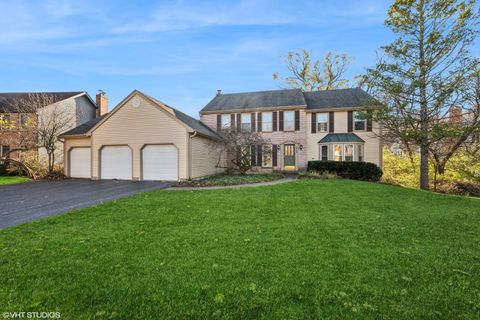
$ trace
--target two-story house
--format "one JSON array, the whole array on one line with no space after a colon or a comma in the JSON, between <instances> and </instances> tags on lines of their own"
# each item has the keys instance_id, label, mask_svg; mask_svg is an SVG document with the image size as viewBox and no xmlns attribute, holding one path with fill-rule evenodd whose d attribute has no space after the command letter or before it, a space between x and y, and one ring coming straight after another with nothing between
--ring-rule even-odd
<instances>
[{"instance_id":1,"label":"two-story house","mask_svg":"<svg viewBox=\"0 0 480 320\"><path fill-rule=\"evenodd\" d=\"M259 132L271 144L251 149L257 152L252 158L253 169L260 171L268 170L293 171L306 169L309 160L362 161L371 162L381 166L382 162L382 145L380 137L381 129L377 124L365 119L364 113L367 109L379 107L377 102L361 88L305 92L295 89L226 94L218 93L200 112L201 121L217 132L223 130L249 130Z\"/></svg>"},{"instance_id":2,"label":"two-story house","mask_svg":"<svg viewBox=\"0 0 480 320\"><path fill-rule=\"evenodd\" d=\"M9 157L13 159L20 159L35 156L46 157L46 152L44 148L36 148L38 140L39 129L61 125L63 130L71 129L89 121L102 114L108 112L108 99L102 91L97 96L97 103L92 100L88 93L84 92L33 92L11 93L0 93L0 157L9 153ZM63 144L59 140L56 155L56 162L61 163L63 159ZM26 145L30 150L9 152L13 150L25 148Z\"/></svg>"},{"instance_id":3,"label":"two-story house","mask_svg":"<svg viewBox=\"0 0 480 320\"><path fill-rule=\"evenodd\" d=\"M382 157L380 129L376 124L365 120L358 113L370 107L376 102L360 88L305 93L300 90L280 90L245 93L224 94L218 93L200 112L200 122L163 102L137 90L133 91L105 116L94 119L64 133L60 137L64 143L65 175L76 178L140 180L182 180L198 178L224 172L224 163L229 163L228 156L213 152L211 147L226 139L223 130L257 131L269 142L265 145L244 146L250 153L254 171L292 171L306 169L309 160L368 161L381 166Z\"/></svg>"}]
</instances>

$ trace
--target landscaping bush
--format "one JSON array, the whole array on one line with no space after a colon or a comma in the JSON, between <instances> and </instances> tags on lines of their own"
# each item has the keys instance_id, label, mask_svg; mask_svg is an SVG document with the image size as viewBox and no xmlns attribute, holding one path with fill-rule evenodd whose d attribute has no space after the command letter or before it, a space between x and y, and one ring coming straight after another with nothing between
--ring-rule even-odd
<instances>
[{"instance_id":1,"label":"landscaping bush","mask_svg":"<svg viewBox=\"0 0 480 320\"><path fill-rule=\"evenodd\" d=\"M326 171L322 172L316 171L308 171L306 172L300 172L298 176L299 179L322 179L326 180L333 179L338 179L339 177L337 174Z\"/></svg>"},{"instance_id":2,"label":"landscaping bush","mask_svg":"<svg viewBox=\"0 0 480 320\"><path fill-rule=\"evenodd\" d=\"M381 169L376 165L372 163L366 162L351 162L329 161L308 161L308 171L316 171L322 173L327 172L335 174L339 176L339 177L356 180L376 182L379 181L383 173Z\"/></svg>"}]
</instances>

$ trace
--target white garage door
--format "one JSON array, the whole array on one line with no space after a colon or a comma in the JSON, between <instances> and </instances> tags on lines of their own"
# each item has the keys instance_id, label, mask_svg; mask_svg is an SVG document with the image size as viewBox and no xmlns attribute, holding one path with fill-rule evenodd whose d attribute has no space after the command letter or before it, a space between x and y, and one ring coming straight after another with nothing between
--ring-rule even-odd
<instances>
[{"instance_id":1,"label":"white garage door","mask_svg":"<svg viewBox=\"0 0 480 320\"><path fill-rule=\"evenodd\" d=\"M171 145L151 145L143 148L142 152L143 166L143 180L167 180L174 181L178 180L178 153L177 148Z\"/></svg>"},{"instance_id":2,"label":"white garage door","mask_svg":"<svg viewBox=\"0 0 480 320\"><path fill-rule=\"evenodd\" d=\"M107 146L102 148L101 153L101 179L109 179L128 180L132 180L132 154L131 149L127 146Z\"/></svg>"},{"instance_id":3,"label":"white garage door","mask_svg":"<svg viewBox=\"0 0 480 320\"><path fill-rule=\"evenodd\" d=\"M82 148L78 147L76 148L72 148L70 152L70 177L75 178L91 178L91 148Z\"/></svg>"}]
</instances>

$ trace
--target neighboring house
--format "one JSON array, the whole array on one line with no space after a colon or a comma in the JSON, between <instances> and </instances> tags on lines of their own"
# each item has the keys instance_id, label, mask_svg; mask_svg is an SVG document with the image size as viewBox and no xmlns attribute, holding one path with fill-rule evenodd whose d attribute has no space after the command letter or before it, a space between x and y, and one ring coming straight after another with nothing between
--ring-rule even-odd
<instances>
[{"instance_id":1,"label":"neighboring house","mask_svg":"<svg viewBox=\"0 0 480 320\"><path fill-rule=\"evenodd\" d=\"M65 174L70 177L79 178L104 179L141 180L181 180L201 177L223 172L222 168L217 167L217 156L209 151L208 145L222 138L206 125L158 100L135 90L122 101L108 114L90 121L61 135L64 141L65 163Z\"/></svg>"},{"instance_id":2,"label":"neighboring house","mask_svg":"<svg viewBox=\"0 0 480 320\"><path fill-rule=\"evenodd\" d=\"M252 149L253 170L262 171L270 171L274 170L287 171L305 170L310 160L361 161L372 162L382 167L382 143L380 138L381 130L378 124L364 119L361 112L371 108L378 108L380 104L360 88L305 92L295 89L226 94L220 92L200 111L201 121L216 131L229 130L250 130L259 132L272 144Z\"/></svg>"},{"instance_id":3,"label":"neighboring house","mask_svg":"<svg viewBox=\"0 0 480 320\"><path fill-rule=\"evenodd\" d=\"M0 93L0 115L9 125L0 128L0 157L6 154L11 150L17 149L26 145L31 146L36 146L38 139L38 130L39 122L48 120L49 114L59 109L68 121L65 126L67 128L73 128L93 119L102 112L107 112L108 108L108 101L102 92L97 97L102 104L100 109L86 92L51 92L29 93ZM33 156L46 157L46 152L44 148L34 148L27 151L18 151L10 153L9 157L13 159L22 159ZM56 162L60 164L63 160L63 144L59 143L58 153L56 155ZM38 103L30 105L25 105L25 102L34 100ZM49 105L40 105L38 101L48 101Z\"/></svg>"},{"instance_id":4,"label":"neighboring house","mask_svg":"<svg viewBox=\"0 0 480 320\"><path fill-rule=\"evenodd\" d=\"M61 135L64 142L65 175L76 178L138 180L180 180L197 178L224 172L227 155L216 155L211 145L222 139L221 130L251 130L260 132L272 143L267 146L255 146L254 170L274 170L287 171L305 169L309 160L367 161L382 166L382 145L379 137L380 129L376 124L357 117L356 112L364 110L374 102L371 96L360 89L339 90L305 93L300 90L284 90L231 94L219 94L200 111L201 121L195 119L154 98L135 90L106 115L92 120Z\"/></svg>"}]
</instances>

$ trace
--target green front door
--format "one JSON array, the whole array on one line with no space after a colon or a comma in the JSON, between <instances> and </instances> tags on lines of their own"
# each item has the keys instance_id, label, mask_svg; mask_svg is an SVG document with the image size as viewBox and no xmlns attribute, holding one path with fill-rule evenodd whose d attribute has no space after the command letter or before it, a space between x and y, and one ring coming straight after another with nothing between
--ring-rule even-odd
<instances>
[{"instance_id":1,"label":"green front door","mask_svg":"<svg viewBox=\"0 0 480 320\"><path fill-rule=\"evenodd\" d=\"M295 145L293 144L285 144L284 147L284 167L295 167Z\"/></svg>"}]
</instances>

